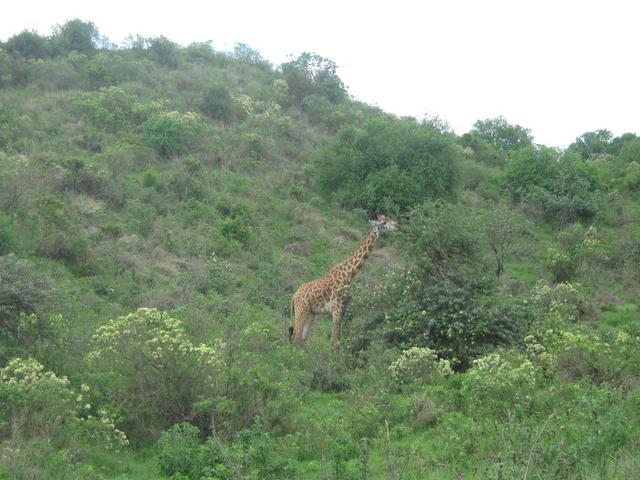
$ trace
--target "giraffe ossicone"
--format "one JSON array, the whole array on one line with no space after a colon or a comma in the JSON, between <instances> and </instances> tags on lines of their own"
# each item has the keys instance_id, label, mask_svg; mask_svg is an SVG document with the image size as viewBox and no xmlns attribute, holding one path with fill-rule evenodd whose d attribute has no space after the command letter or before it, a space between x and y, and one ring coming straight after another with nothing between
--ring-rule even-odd
<instances>
[{"instance_id":1,"label":"giraffe ossicone","mask_svg":"<svg viewBox=\"0 0 640 480\"><path fill-rule=\"evenodd\" d=\"M379 213L376 218L370 221L371 227L357 250L344 261L335 265L321 278L304 283L294 293L291 303L291 309L292 325L289 330L290 341L299 345L303 345L308 336L314 313L331 313L333 324L331 343L334 351L339 349L342 316L344 309L343 295L342 291L362 268L371 252L378 237L383 232L400 230L398 223Z\"/></svg>"}]
</instances>

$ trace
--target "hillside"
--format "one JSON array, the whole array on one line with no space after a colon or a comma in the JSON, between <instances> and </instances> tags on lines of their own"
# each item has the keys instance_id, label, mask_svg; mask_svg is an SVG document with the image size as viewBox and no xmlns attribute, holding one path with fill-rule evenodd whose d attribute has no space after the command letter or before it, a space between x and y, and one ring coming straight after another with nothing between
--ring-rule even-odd
<instances>
[{"instance_id":1,"label":"hillside","mask_svg":"<svg viewBox=\"0 0 640 480\"><path fill-rule=\"evenodd\" d=\"M102 39L94 25L75 20L55 28L48 38L26 30L0 45L0 478L15 479L276 479L638 478L640 474L640 311L640 138L632 132L616 138L606 130L585 133L563 152L536 144L529 131L502 118L479 120L471 131L459 136L438 119L399 118L351 98L331 60L309 53L275 67L245 44L223 53L204 43L181 47L165 38L134 38L119 48ZM288 344L291 296L301 283L319 277L356 248L370 227L367 220L381 211L401 223L401 231L383 235L349 291L340 353L330 351L331 317L318 316L304 349Z\"/></svg>"}]
</instances>

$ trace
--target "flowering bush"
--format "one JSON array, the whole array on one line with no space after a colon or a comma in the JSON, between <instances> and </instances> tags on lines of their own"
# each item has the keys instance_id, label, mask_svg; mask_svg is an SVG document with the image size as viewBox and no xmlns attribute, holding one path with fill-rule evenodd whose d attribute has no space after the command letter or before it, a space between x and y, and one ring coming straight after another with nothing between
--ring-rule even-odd
<instances>
[{"instance_id":1,"label":"flowering bush","mask_svg":"<svg viewBox=\"0 0 640 480\"><path fill-rule=\"evenodd\" d=\"M532 401L534 389L539 381L538 376L538 370L531 361L516 353L509 359L498 353L492 353L473 361L473 367L467 371L462 383L462 392L472 406L476 406L486 403L504 407L500 410L512 409L525 406Z\"/></svg>"},{"instance_id":2,"label":"flowering bush","mask_svg":"<svg viewBox=\"0 0 640 480\"><path fill-rule=\"evenodd\" d=\"M389 368L392 377L398 384L404 384L414 382L427 383L432 383L440 378L448 376L453 373L449 360L443 359L438 359L436 352L427 347L412 347L403 351L397 360L392 363Z\"/></svg>"},{"instance_id":3,"label":"flowering bush","mask_svg":"<svg viewBox=\"0 0 640 480\"><path fill-rule=\"evenodd\" d=\"M204 124L201 118L197 113L191 112L182 113L175 111L157 113L152 116L142 126L143 133L145 137L159 152L162 156L169 157L175 154L185 151L198 137Z\"/></svg>"},{"instance_id":4,"label":"flowering bush","mask_svg":"<svg viewBox=\"0 0 640 480\"><path fill-rule=\"evenodd\" d=\"M600 381L609 375L611 366L609 360L611 353L611 347L596 334L588 331L575 330L575 331L549 329L544 332L544 344L549 348L555 359L555 370L564 380L571 381L581 378L586 378L596 381Z\"/></svg>"},{"instance_id":5,"label":"flowering bush","mask_svg":"<svg viewBox=\"0 0 640 480\"><path fill-rule=\"evenodd\" d=\"M128 440L123 432L115 428L113 419L103 410L93 411L88 386L82 385L80 394L70 387L70 383L66 376L61 377L50 371L45 371L43 365L33 358L13 358L0 372L0 439L10 437L15 441L43 438L49 438L56 446L69 446L83 438L86 443L106 448L117 449L127 444Z\"/></svg>"},{"instance_id":6,"label":"flowering bush","mask_svg":"<svg viewBox=\"0 0 640 480\"><path fill-rule=\"evenodd\" d=\"M578 318L580 314L580 308L583 308L585 302L580 292L581 284L565 282L552 285L548 285L543 281L539 281L534 288L531 297L532 306L538 310L538 318L546 325L552 325L554 326L569 322L575 322Z\"/></svg>"},{"instance_id":7,"label":"flowering bush","mask_svg":"<svg viewBox=\"0 0 640 480\"><path fill-rule=\"evenodd\" d=\"M112 320L97 330L93 338L94 349L86 357L93 371L99 387L105 396L122 410L121 422L128 431L142 435L141 428L148 434L153 426L161 428L194 416L194 403L216 395L224 345L220 342L213 346L193 343L188 337L181 322L162 311L142 307L135 312Z\"/></svg>"}]
</instances>

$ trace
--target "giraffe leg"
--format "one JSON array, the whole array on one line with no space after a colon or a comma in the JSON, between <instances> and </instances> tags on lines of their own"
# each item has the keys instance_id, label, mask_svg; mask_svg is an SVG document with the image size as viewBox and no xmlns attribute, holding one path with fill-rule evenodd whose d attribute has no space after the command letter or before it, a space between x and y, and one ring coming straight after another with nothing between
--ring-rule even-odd
<instances>
[{"instance_id":1,"label":"giraffe leg","mask_svg":"<svg viewBox=\"0 0 640 480\"><path fill-rule=\"evenodd\" d=\"M292 336L292 342L302 346L307 338L310 322L310 311L309 307L306 303L294 301L294 309L295 313L294 329Z\"/></svg>"},{"instance_id":2,"label":"giraffe leg","mask_svg":"<svg viewBox=\"0 0 640 480\"><path fill-rule=\"evenodd\" d=\"M302 342L303 344L306 340L308 336L310 330L313 317L313 314L309 313L307 315L302 328Z\"/></svg>"},{"instance_id":3,"label":"giraffe leg","mask_svg":"<svg viewBox=\"0 0 640 480\"><path fill-rule=\"evenodd\" d=\"M343 303L341 298L336 294L332 294L331 301L331 310L333 325L331 342L333 351L336 352L339 350L340 346L341 322L343 310Z\"/></svg>"}]
</instances>

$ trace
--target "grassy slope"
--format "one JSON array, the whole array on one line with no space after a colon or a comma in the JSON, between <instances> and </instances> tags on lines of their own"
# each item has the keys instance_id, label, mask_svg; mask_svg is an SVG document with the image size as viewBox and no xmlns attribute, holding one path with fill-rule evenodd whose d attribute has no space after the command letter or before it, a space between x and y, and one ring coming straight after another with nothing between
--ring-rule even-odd
<instances>
[{"instance_id":1,"label":"grassy slope","mask_svg":"<svg viewBox=\"0 0 640 480\"><path fill-rule=\"evenodd\" d=\"M138 128L108 132L101 139L98 153L82 147L88 133L75 103L85 89L81 67L67 67L56 77L39 73L31 88L6 88L0 91L0 104L9 105L19 114L22 131L11 154L0 157L5 166L28 158L30 178L20 177L24 183L20 207L14 213L13 222L18 240L15 254L33 260L39 271L54 278L61 302L56 307L70 320L70 347L61 360L72 380L79 382L82 375L81 359L96 327L139 306L155 306L175 311L197 338L209 339L220 333L219 317L254 315L286 331L290 295L299 283L322 274L330 265L350 253L368 227L361 212L346 212L318 198L308 189L298 196L290 194L291 183L304 178L304 168L315 148L324 144L331 132L312 123L294 107L282 114L290 124L284 134L253 120L227 125L207 119L206 139L194 151L168 160L161 158L146 144ZM406 469L407 478L469 478L496 463L490 445L457 445L450 426L412 428L411 406L402 395L391 395L392 411L406 412L387 431L384 424L375 425L370 465L374 478L390 478L392 469ZM224 82L233 92L266 99L277 73L239 60L208 64L187 61L179 70L169 70L144 60L128 77L114 83L143 103L168 98L172 109L182 111L197 110L201 93L211 82ZM36 221L37 199L47 193L61 195L73 216L74 228L83 233L88 241L88 259L80 265L34 256L40 228ZM604 330L622 329L639 319L635 296L637 291L618 281L615 274L604 272L601 278L585 279L590 292L608 291L616 299L605 309L598 327ZM311 419L312 429L352 415L356 392L311 394L296 416ZM543 247L553 243L553 233L540 226L523 254L507 263L508 279L532 287L544 272ZM106 171L108 192L97 196L60 186L65 159L81 156L93 171ZM127 454L95 460L111 478L157 478L154 458ZM330 462L315 455L297 452L300 478L327 478ZM250 233L244 244L221 234L227 210L240 213ZM247 135L259 131L264 149L258 159L247 153ZM316 326L313 348L326 350L330 321ZM368 281L382 271L385 258L373 256L360 281ZM614 238L617 226L602 226L603 235ZM528 438L533 439L541 422L533 419ZM188 194L194 183L204 192L198 197ZM627 207L631 223L638 208L633 203ZM348 469L357 472L357 460L348 460ZM284 455L293 455L283 441ZM394 250L385 243L385 254Z\"/></svg>"}]
</instances>

